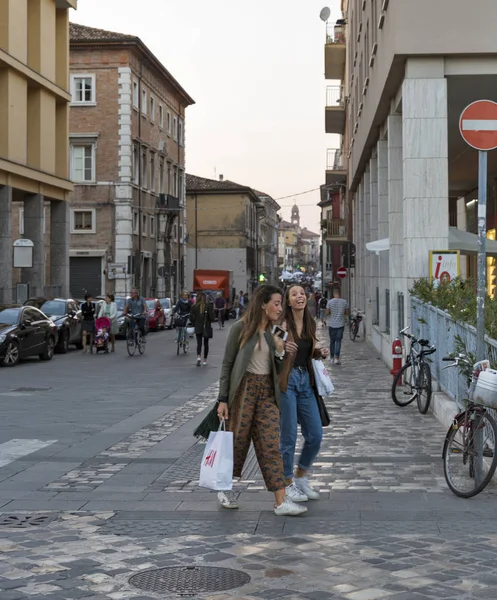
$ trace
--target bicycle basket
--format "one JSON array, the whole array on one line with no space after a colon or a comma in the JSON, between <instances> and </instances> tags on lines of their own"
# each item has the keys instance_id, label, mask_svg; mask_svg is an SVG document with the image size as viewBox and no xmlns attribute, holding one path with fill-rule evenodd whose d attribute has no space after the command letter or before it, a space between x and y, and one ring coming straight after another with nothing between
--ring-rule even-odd
<instances>
[{"instance_id":1,"label":"bicycle basket","mask_svg":"<svg viewBox=\"0 0 497 600\"><path fill-rule=\"evenodd\" d=\"M497 409L497 371L492 369L488 369L480 372L475 388L474 397L474 401L479 404L483 405L487 407Z\"/></svg>"},{"instance_id":2,"label":"bicycle basket","mask_svg":"<svg viewBox=\"0 0 497 600\"><path fill-rule=\"evenodd\" d=\"M189 317L189 315L183 316L179 316L178 314L175 321L176 327L186 327Z\"/></svg>"}]
</instances>

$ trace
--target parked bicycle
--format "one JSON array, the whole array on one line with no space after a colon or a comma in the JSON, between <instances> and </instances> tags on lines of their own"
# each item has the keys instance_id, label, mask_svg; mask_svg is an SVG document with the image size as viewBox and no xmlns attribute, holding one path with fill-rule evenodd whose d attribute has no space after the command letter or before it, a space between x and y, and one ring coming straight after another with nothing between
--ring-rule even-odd
<instances>
[{"instance_id":1,"label":"parked bicycle","mask_svg":"<svg viewBox=\"0 0 497 600\"><path fill-rule=\"evenodd\" d=\"M405 364L394 378L392 388L392 398L394 403L402 408L417 400L418 409L421 414L427 414L431 402L432 388L432 381L431 370L426 357L436 352L436 348L427 340L417 338L407 332L409 328L408 326L399 333L404 337L410 340L410 345Z\"/></svg>"},{"instance_id":2,"label":"parked bicycle","mask_svg":"<svg viewBox=\"0 0 497 600\"><path fill-rule=\"evenodd\" d=\"M443 361L452 363L445 368L458 368L466 377L468 388L468 397L462 401L466 406L465 410L459 413L455 418L447 433L443 449L444 476L448 486L455 495L464 498L470 498L484 490L494 475L497 465L496 443L497 439L497 424L494 418L483 405L479 404L474 398L476 385L481 372L490 366L488 361L480 361L473 365L469 357L464 354L460 354L455 357L443 357Z\"/></svg>"},{"instance_id":3,"label":"parked bicycle","mask_svg":"<svg viewBox=\"0 0 497 600\"><path fill-rule=\"evenodd\" d=\"M138 319L140 319L142 315L126 315L127 322L128 322L126 335L127 349L129 356L133 356L137 348L140 354L144 353L146 345L146 337L142 336L138 323Z\"/></svg>"},{"instance_id":4,"label":"parked bicycle","mask_svg":"<svg viewBox=\"0 0 497 600\"><path fill-rule=\"evenodd\" d=\"M182 349L185 355L189 350L189 343L187 329L188 316L177 316L176 321L177 339L176 337L177 349L177 355L179 355Z\"/></svg>"},{"instance_id":5,"label":"parked bicycle","mask_svg":"<svg viewBox=\"0 0 497 600\"><path fill-rule=\"evenodd\" d=\"M364 331L364 322L365 312L358 310L354 310L351 316L349 323L349 333L351 341L355 342L357 338L360 338L359 332L362 323L362 340L364 341L366 337Z\"/></svg>"}]
</instances>

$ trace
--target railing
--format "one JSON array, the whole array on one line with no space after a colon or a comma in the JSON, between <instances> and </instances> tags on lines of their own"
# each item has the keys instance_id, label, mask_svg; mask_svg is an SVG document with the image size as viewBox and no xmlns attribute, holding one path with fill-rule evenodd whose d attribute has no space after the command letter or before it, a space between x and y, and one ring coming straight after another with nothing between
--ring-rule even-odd
<instances>
[{"instance_id":1,"label":"railing","mask_svg":"<svg viewBox=\"0 0 497 600\"><path fill-rule=\"evenodd\" d=\"M327 237L343 238L347 236L346 220L342 219L328 219L327 222L326 233Z\"/></svg>"},{"instance_id":2,"label":"railing","mask_svg":"<svg viewBox=\"0 0 497 600\"><path fill-rule=\"evenodd\" d=\"M327 24L326 31L326 44L346 44L346 25Z\"/></svg>"},{"instance_id":3,"label":"railing","mask_svg":"<svg viewBox=\"0 0 497 600\"><path fill-rule=\"evenodd\" d=\"M431 369L433 377L437 380L442 390L446 392L452 399L461 399L466 397L467 385L465 378L459 374L457 369L453 368L444 370L445 364L441 359L445 356L456 353L456 337L461 341L465 351L474 355L476 351L476 331L474 327L467 324L454 321L447 313L429 304L425 304L415 298L411 298L411 331L417 337L427 339L437 347L437 353L431 357ZM493 365L497 364L497 341L486 336L486 356Z\"/></svg>"},{"instance_id":4,"label":"railing","mask_svg":"<svg viewBox=\"0 0 497 600\"><path fill-rule=\"evenodd\" d=\"M385 331L388 335L390 332L390 290L386 288L385 293Z\"/></svg>"},{"instance_id":5,"label":"railing","mask_svg":"<svg viewBox=\"0 0 497 600\"><path fill-rule=\"evenodd\" d=\"M398 291L397 295L398 317L398 331L404 330L405 325L405 312L404 293Z\"/></svg>"},{"instance_id":6,"label":"railing","mask_svg":"<svg viewBox=\"0 0 497 600\"><path fill-rule=\"evenodd\" d=\"M344 97L344 90L343 86L335 85L331 86L327 86L326 91L326 107L338 107L342 108L345 106Z\"/></svg>"},{"instance_id":7,"label":"railing","mask_svg":"<svg viewBox=\"0 0 497 600\"><path fill-rule=\"evenodd\" d=\"M346 169L345 161L345 157L341 150L341 149L331 148L327 150L327 164L326 166L327 170L342 171Z\"/></svg>"}]
</instances>

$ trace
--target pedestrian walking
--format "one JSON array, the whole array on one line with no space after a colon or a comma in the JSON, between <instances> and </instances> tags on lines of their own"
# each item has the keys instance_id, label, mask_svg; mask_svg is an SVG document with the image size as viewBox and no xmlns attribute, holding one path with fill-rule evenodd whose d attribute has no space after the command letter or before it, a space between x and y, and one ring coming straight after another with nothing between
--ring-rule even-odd
<instances>
[{"instance_id":1,"label":"pedestrian walking","mask_svg":"<svg viewBox=\"0 0 497 600\"><path fill-rule=\"evenodd\" d=\"M319 302L319 318L323 326L326 326L326 309L328 301L327 295L326 291L325 293L321 298Z\"/></svg>"},{"instance_id":2,"label":"pedestrian walking","mask_svg":"<svg viewBox=\"0 0 497 600\"><path fill-rule=\"evenodd\" d=\"M115 302L115 299L113 294L108 293L105 298L105 302L99 305L98 318L103 317L107 317L111 322L110 338L111 342L111 352L115 352L115 337L119 330L117 319L117 306Z\"/></svg>"},{"instance_id":3,"label":"pedestrian walking","mask_svg":"<svg viewBox=\"0 0 497 600\"><path fill-rule=\"evenodd\" d=\"M312 364L312 359L326 358L329 354L328 348L317 348L316 323L309 310L305 290L298 284L289 287L285 297L283 328L289 332L285 346L286 352L283 369L279 377L281 392L281 418L280 447L283 459L286 484L286 497L296 502L319 499L319 492L313 489L309 483L308 476L314 461L320 449L322 437L322 424L318 404ZM300 423L304 444L295 472L294 463L298 424Z\"/></svg>"},{"instance_id":4,"label":"pedestrian walking","mask_svg":"<svg viewBox=\"0 0 497 600\"><path fill-rule=\"evenodd\" d=\"M251 441L253 442L257 458L267 489L275 494L274 511L276 515L297 515L306 512L306 508L298 505L285 496L285 480L282 457L279 450L280 396L278 374L282 367L285 354L283 339L271 333L273 325L278 321L282 313L282 301L281 290L271 285L262 285L256 290L246 314L230 329L221 372L217 413L219 418L227 420L228 428L234 435L234 477L240 479ZM239 508L234 492L224 491L217 494L221 504L225 508Z\"/></svg>"},{"instance_id":5,"label":"pedestrian walking","mask_svg":"<svg viewBox=\"0 0 497 600\"><path fill-rule=\"evenodd\" d=\"M330 359L334 364L339 365L341 364L340 358L342 341L345 325L345 318L349 311L348 303L345 299L341 298L340 289L336 286L333 291L333 298L328 301L326 309L326 316L329 317L330 355Z\"/></svg>"},{"instance_id":6,"label":"pedestrian walking","mask_svg":"<svg viewBox=\"0 0 497 600\"><path fill-rule=\"evenodd\" d=\"M220 320L221 325L224 329L225 315L226 305L226 301L223 296L221 292L219 292L216 297L214 304L218 320Z\"/></svg>"},{"instance_id":7,"label":"pedestrian walking","mask_svg":"<svg viewBox=\"0 0 497 600\"><path fill-rule=\"evenodd\" d=\"M235 297L233 304L233 308L235 312L235 317L237 322L239 320L240 312L240 296L237 294Z\"/></svg>"},{"instance_id":8,"label":"pedestrian walking","mask_svg":"<svg viewBox=\"0 0 497 600\"><path fill-rule=\"evenodd\" d=\"M83 352L87 353L87 337L90 336L90 347L92 347L95 328L95 315L96 311L92 295L88 293L85 296L85 302L81 303L82 323L82 338Z\"/></svg>"},{"instance_id":9,"label":"pedestrian walking","mask_svg":"<svg viewBox=\"0 0 497 600\"><path fill-rule=\"evenodd\" d=\"M207 360L209 352L209 339L213 337L212 326L214 319L214 311L212 303L208 303L205 293L201 292L197 294L195 305L191 308L190 319L194 325L197 342L197 366L207 366ZM202 352L202 345L204 353L203 363L201 358Z\"/></svg>"}]
</instances>

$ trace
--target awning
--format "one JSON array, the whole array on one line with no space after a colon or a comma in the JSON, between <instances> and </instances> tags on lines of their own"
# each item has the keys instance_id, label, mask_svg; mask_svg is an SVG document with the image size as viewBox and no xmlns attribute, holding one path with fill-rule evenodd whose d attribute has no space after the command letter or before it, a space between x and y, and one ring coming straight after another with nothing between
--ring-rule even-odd
<instances>
[{"instance_id":1,"label":"awning","mask_svg":"<svg viewBox=\"0 0 497 600\"><path fill-rule=\"evenodd\" d=\"M463 254L477 254L478 250L478 239L477 235L466 231L460 230L454 227L449 227L449 250L458 250ZM384 238L366 244L366 249L371 252L374 252L378 255L381 251L386 251L390 249L390 242L389 238ZM487 238L486 243L486 254L497 255L497 241L491 240Z\"/></svg>"}]
</instances>

